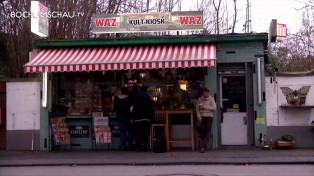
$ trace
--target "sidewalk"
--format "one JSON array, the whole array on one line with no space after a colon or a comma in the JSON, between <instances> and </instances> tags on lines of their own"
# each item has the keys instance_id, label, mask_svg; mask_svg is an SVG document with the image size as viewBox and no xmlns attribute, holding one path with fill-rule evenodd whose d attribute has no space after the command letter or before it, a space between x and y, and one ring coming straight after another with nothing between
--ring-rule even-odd
<instances>
[{"instance_id":1,"label":"sidewalk","mask_svg":"<svg viewBox=\"0 0 314 176\"><path fill-rule=\"evenodd\" d=\"M225 148L208 151L204 153L194 152L186 150L182 151L177 150L170 152L163 153L123 151L106 151L102 150L92 151L59 151L55 152L37 151L0 151L0 167L11 166L51 166L74 165L169 165L192 164L198 165L203 164L232 164L236 165L251 164L314 164L314 149L301 149L279 150L274 149L272 150L263 150L252 147L247 147L245 148Z\"/></svg>"}]
</instances>

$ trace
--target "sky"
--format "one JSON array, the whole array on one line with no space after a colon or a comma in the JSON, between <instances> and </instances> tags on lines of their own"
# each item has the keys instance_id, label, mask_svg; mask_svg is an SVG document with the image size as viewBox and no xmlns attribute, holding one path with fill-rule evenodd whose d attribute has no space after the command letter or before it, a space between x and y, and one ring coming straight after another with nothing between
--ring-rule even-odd
<instances>
[{"instance_id":1,"label":"sky","mask_svg":"<svg viewBox=\"0 0 314 176\"><path fill-rule=\"evenodd\" d=\"M308 0L249 0L251 4L251 8L252 30L254 32L268 32L269 26L272 19L277 19L277 23L287 24L288 33L293 34L299 30L301 26L302 12L297 10L304 6L304 2ZM243 32L243 25L245 21L245 8L248 0L237 0L238 7L239 13L238 17L241 18L236 29L236 32ZM201 0L184 0L182 6L182 10L196 10L196 5L192 6L189 4L196 4L197 1L201 3ZM233 0L226 0L230 2L228 2L228 8L232 8L233 4Z\"/></svg>"},{"instance_id":2,"label":"sky","mask_svg":"<svg viewBox=\"0 0 314 176\"><path fill-rule=\"evenodd\" d=\"M252 25L253 31L260 32L265 32L268 30L271 19L277 19L277 23L287 24L288 32L292 34L296 33L300 29L302 20L302 11L296 9L301 9L304 5L305 0L251 0L251 4L252 8L251 7L252 19Z\"/></svg>"}]
</instances>

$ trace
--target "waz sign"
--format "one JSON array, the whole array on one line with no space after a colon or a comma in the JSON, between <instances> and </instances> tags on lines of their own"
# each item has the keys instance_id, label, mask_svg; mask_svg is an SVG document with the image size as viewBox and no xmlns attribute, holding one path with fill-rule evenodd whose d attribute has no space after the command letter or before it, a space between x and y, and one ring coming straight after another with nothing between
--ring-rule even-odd
<instances>
[{"instance_id":1,"label":"waz sign","mask_svg":"<svg viewBox=\"0 0 314 176\"><path fill-rule=\"evenodd\" d=\"M97 14L93 15L92 20L92 32L96 34L107 33L117 33L140 32L149 32L186 30L203 30L203 11L188 11L186 12L175 12L153 13L149 13L127 14Z\"/></svg>"}]
</instances>

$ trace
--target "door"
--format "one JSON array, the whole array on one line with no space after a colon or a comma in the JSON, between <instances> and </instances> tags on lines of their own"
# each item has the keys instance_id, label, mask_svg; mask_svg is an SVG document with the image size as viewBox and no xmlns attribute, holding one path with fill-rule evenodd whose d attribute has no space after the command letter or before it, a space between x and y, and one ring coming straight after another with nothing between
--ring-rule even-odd
<instances>
[{"instance_id":1,"label":"door","mask_svg":"<svg viewBox=\"0 0 314 176\"><path fill-rule=\"evenodd\" d=\"M7 111L6 120L7 124L6 127L7 131L7 135L6 144L7 150L39 150L40 148L39 136L40 126L40 82L7 82L6 87L7 97L6 101Z\"/></svg>"},{"instance_id":2,"label":"door","mask_svg":"<svg viewBox=\"0 0 314 176\"><path fill-rule=\"evenodd\" d=\"M236 76L232 75L221 75L220 77L221 111L222 115L221 124L221 145L248 145L248 138L247 136L248 132L248 128L247 126L248 122L247 115L246 92L246 77L243 75Z\"/></svg>"}]
</instances>

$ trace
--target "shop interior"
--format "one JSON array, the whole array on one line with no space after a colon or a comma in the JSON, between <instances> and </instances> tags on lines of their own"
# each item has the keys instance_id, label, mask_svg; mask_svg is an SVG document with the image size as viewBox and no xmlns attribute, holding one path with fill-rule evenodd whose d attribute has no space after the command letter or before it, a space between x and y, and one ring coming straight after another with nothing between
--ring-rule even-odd
<instances>
[{"instance_id":1,"label":"shop interior","mask_svg":"<svg viewBox=\"0 0 314 176\"><path fill-rule=\"evenodd\" d=\"M103 112L105 116L109 117L108 121L110 134L107 140L105 148L117 148L109 145L114 143L113 138L119 136L117 126L114 122L115 114L112 110L113 106L114 97L120 94L121 87L128 87L131 93L133 85L142 86L147 86L149 95L155 103L155 111L163 110L188 109L193 109L197 99L200 95L201 89L205 83L206 68L202 67L196 68L161 69L143 70L131 70L92 72L82 72L56 73L53 75L52 110L62 112L62 116L66 117L67 124L70 126L76 125L75 127L71 127L70 131L77 129L77 125L80 125L81 130L85 128L87 132L81 132L82 134L70 134L72 141L70 143L79 149L87 149L94 148L95 144L91 140L94 134L91 123L91 114L94 112ZM180 118L185 114L181 114L171 120L171 124L190 124L189 118Z\"/></svg>"},{"instance_id":2,"label":"shop interior","mask_svg":"<svg viewBox=\"0 0 314 176\"><path fill-rule=\"evenodd\" d=\"M112 108L114 97L120 93L121 87L126 86L131 91L133 85L137 84L139 86L147 86L149 94L155 103L155 110L161 110L181 108L182 109L194 107L193 100L195 100L199 97L200 89L204 84L204 80L206 69L201 67L197 68L158 69L146 70L111 71L95 72L88 73L84 72L72 73L57 73L55 77L53 92L53 106L64 107L67 115L89 115L93 111L104 111L108 112L112 111Z\"/></svg>"}]
</instances>

